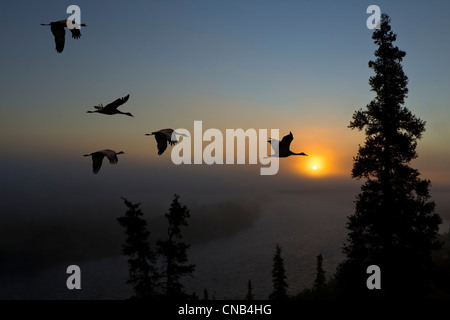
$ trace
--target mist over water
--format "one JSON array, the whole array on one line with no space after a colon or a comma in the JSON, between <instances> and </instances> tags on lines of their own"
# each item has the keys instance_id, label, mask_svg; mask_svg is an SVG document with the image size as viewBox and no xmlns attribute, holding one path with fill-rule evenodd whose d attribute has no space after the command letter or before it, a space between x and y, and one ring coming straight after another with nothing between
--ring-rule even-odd
<instances>
[{"instance_id":1,"label":"mist over water","mask_svg":"<svg viewBox=\"0 0 450 320\"><path fill-rule=\"evenodd\" d=\"M334 214L326 213L325 201L318 205L314 202L321 200L319 196L312 198L289 194L279 194L277 198L266 201L260 215L256 217L251 225L232 235L192 245L188 252L190 262L197 265L194 277L185 279L187 292L195 291L201 297L204 288L218 299L242 299L245 294L247 281L251 278L254 288L255 298L266 299L271 289L271 270L275 244L280 243L289 282L289 291L292 295L312 283L315 267L315 256L322 254L324 258L324 268L331 275L341 256L339 244L345 240L344 226L346 211L345 205L337 203ZM78 264L82 271L82 290L76 292L67 290L65 286L67 264L58 263L23 276L18 274L3 280L1 298L62 299L121 299L129 297L132 293L131 288L126 283L128 265L124 256L116 256L84 261L73 261L72 264Z\"/></svg>"},{"instance_id":2,"label":"mist over water","mask_svg":"<svg viewBox=\"0 0 450 320\"><path fill-rule=\"evenodd\" d=\"M301 176L291 176L282 166L279 175L271 177L260 177L256 168L242 166L226 167L192 166L188 167L164 166L158 171L149 173L141 163L131 164L122 158L116 167L104 167L97 176L90 173L90 164L78 159L63 166L41 163L39 169L8 163L10 170L5 170L0 199L1 212L0 253L0 299L122 299L130 297L133 291L126 283L128 269L127 258L121 255L121 246L125 238L123 230L115 220L126 212L121 196L135 203L141 203L141 209L148 222L152 242L165 236L166 222L163 215L167 212L175 192L180 195L180 200L190 211L189 226L182 230L186 241L192 245L188 252L189 262L197 265L193 278L185 278L186 290L201 296L205 288L218 299L243 299L248 279L252 281L255 298L266 299L271 289L271 268L276 243L280 244L287 274L290 295L311 286L314 278L317 255L322 254L327 275L331 277L342 257L341 249L346 237L346 217L354 212L354 199L362 182L345 178L325 179L307 179ZM440 230L448 231L449 210L448 189L437 185L430 191L445 222ZM66 289L66 267L72 264L80 265L82 275L82 290L76 292ZM22 185L16 182L18 177L28 182ZM65 172L71 170L71 179L66 179Z\"/></svg>"}]
</instances>

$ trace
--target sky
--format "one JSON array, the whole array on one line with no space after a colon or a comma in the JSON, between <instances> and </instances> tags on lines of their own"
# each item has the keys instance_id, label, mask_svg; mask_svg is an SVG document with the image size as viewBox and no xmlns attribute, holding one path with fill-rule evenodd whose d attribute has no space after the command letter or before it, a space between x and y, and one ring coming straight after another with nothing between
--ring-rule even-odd
<instances>
[{"instance_id":1,"label":"sky","mask_svg":"<svg viewBox=\"0 0 450 320\"><path fill-rule=\"evenodd\" d=\"M181 201L194 208L210 205L262 202L269 194L274 202L277 193L320 194L332 214L337 202L345 201L350 215L354 199L363 181L351 179L352 161L365 134L347 128L355 111L366 106L374 97L367 82L374 72L367 67L376 48L366 25L368 5L376 4L390 16L392 29L398 36L396 45L407 53L402 66L409 79L406 106L417 116L426 122L426 131L417 148L419 157L410 164L432 183L431 193L447 230L450 219L450 165L447 139L450 135L450 77L450 44L447 40L449 3L442 1L329 1L218 0L146 1L81 1L1 1L0 6L0 70L1 115L0 120L0 145L2 152L0 171L0 218L9 232L3 232L0 253L23 249L41 233L47 234L49 227L79 220L84 227L94 222L106 223L124 212L121 196L142 204L146 213L157 215L166 211L175 192L181 195ZM158 157L155 139L144 134L164 128L184 128L193 133L194 121L202 121L204 129L279 129L280 137L292 132L294 139L290 148L295 152L305 152L310 156L281 159L279 172L272 176L259 176L260 165L174 165L171 160L171 147ZM66 8L74 3L81 8L82 38L74 41L67 31L64 53L57 54L49 27L39 24L68 18ZM105 161L98 175L93 175L90 159L81 156L105 148L125 152L114 167ZM87 114L95 105L108 103L129 94L131 99L119 109L135 116ZM309 200L306 208L300 204L288 204L306 216L315 203ZM235 214L229 219L246 229L247 219ZM18 230L24 239L19 241L12 230Z\"/></svg>"}]
</instances>

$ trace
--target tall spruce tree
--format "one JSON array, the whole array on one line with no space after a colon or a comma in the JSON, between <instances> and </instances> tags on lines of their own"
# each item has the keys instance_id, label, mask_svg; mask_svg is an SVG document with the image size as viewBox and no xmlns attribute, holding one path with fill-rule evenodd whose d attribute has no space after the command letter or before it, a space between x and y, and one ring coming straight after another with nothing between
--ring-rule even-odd
<instances>
[{"instance_id":1,"label":"tall spruce tree","mask_svg":"<svg viewBox=\"0 0 450 320\"><path fill-rule=\"evenodd\" d=\"M253 287L251 281L251 279L249 279L247 285L247 294L246 292L245 300L254 300Z\"/></svg>"},{"instance_id":2,"label":"tall spruce tree","mask_svg":"<svg viewBox=\"0 0 450 320\"><path fill-rule=\"evenodd\" d=\"M203 300L209 300L209 296L208 292L206 288L204 288L203 293Z\"/></svg>"},{"instance_id":3,"label":"tall spruce tree","mask_svg":"<svg viewBox=\"0 0 450 320\"><path fill-rule=\"evenodd\" d=\"M190 275L195 271L195 264L185 264L188 262L187 249L191 246L182 241L181 226L188 226L187 220L190 216L189 211L185 205L181 205L178 200L179 196L175 195L169 211L165 216L168 221L168 226L167 230L168 234L168 239L164 240L158 240L156 244L158 248L157 252L163 259L163 268L161 276L165 281L161 284L166 298L185 298L187 297L180 279L185 276Z\"/></svg>"},{"instance_id":4,"label":"tall spruce tree","mask_svg":"<svg viewBox=\"0 0 450 320\"><path fill-rule=\"evenodd\" d=\"M397 35L391 31L390 18L383 13L380 28L374 31L372 38L378 47L375 53L376 61L370 61L369 66L376 74L370 78L369 83L376 96L366 107L355 112L349 126L352 129L365 130L365 145L360 146L352 170L352 178L364 178L365 182L355 200L355 213L348 217L347 227L349 231L347 242L343 249L346 258L339 266L336 275L343 293L357 297L369 296L373 297L394 298L418 297L426 293L427 283L432 265L431 252L439 246L436 238L441 218L434 212L435 206L429 195L430 181L421 179L418 170L409 167L410 162L418 156L416 152L417 143L425 130L425 122L416 117L403 105L408 92L407 86L408 80L403 71L401 63L406 54L393 45ZM378 265L381 270L381 290L369 290L365 284L369 275L365 272L370 265Z\"/></svg>"},{"instance_id":5,"label":"tall spruce tree","mask_svg":"<svg viewBox=\"0 0 450 320\"><path fill-rule=\"evenodd\" d=\"M144 299L153 298L155 295L158 275L154 266L155 259L155 255L148 240L150 233L146 228L147 222L142 218L143 214L139 208L140 204L133 204L126 199L122 198L128 210L124 216L117 219L118 223L125 228L126 240L122 247L122 253L130 257L128 260L129 268L129 277L126 283L130 283L133 287L135 295L133 298Z\"/></svg>"},{"instance_id":6,"label":"tall spruce tree","mask_svg":"<svg viewBox=\"0 0 450 320\"><path fill-rule=\"evenodd\" d=\"M288 286L287 279L284 266L284 261L281 255L281 247L277 243L275 253L273 259L272 278L273 290L269 297L270 300L283 300L288 298L287 291Z\"/></svg>"},{"instance_id":7,"label":"tall spruce tree","mask_svg":"<svg viewBox=\"0 0 450 320\"><path fill-rule=\"evenodd\" d=\"M323 258L321 254L319 254L316 258L316 276L314 282L314 289L319 292L323 290L325 286L326 281L325 272L323 268Z\"/></svg>"}]
</instances>

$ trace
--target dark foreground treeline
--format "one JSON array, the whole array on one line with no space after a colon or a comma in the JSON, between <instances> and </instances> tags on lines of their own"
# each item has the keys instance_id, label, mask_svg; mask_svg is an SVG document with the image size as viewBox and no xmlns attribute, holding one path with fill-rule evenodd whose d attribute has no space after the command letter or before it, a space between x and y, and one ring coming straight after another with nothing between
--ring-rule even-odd
<instances>
[{"instance_id":1,"label":"dark foreground treeline","mask_svg":"<svg viewBox=\"0 0 450 320\"><path fill-rule=\"evenodd\" d=\"M183 278L192 276L195 270L195 265L189 263L187 253L190 245L183 241L182 227L189 227L188 220L190 216L188 208L179 202L179 196L175 195L169 210L165 215L167 222L167 238L158 240L152 244L149 240L150 233L147 228L147 223L143 216L138 204L134 204L123 198L124 202L128 209L125 215L117 219L120 224L125 230L126 238L122 248L123 254L128 256L129 272L128 283L134 288L134 294L130 299L183 300L215 300L217 292L215 290L212 297L206 287L202 292L186 292L182 283ZM272 291L266 298L270 300L333 300L347 297L342 281L337 279L335 275L327 276L323 266L323 258L320 253L316 258L316 271L312 287L306 288L294 295L288 295L288 289L289 285L282 256L282 248L276 243L272 269ZM434 273L430 274L420 298L443 299L450 299L450 233L439 236L440 249L433 252ZM254 295L252 282L250 278L246 285L246 291L244 283L242 293L236 293L236 296L241 296L243 300L254 300ZM370 291L383 290L384 284L383 273L380 272L380 288L368 289L366 280L366 290ZM365 272L366 279L373 278L371 273ZM416 278L411 280L420 282ZM270 273L268 269L268 278Z\"/></svg>"}]
</instances>

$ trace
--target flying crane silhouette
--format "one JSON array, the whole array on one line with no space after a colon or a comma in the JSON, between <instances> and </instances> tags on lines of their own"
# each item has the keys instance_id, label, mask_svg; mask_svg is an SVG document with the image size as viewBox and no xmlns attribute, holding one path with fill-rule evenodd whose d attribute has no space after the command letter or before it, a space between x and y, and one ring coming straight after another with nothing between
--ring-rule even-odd
<instances>
[{"instance_id":1,"label":"flying crane silhouette","mask_svg":"<svg viewBox=\"0 0 450 320\"><path fill-rule=\"evenodd\" d=\"M48 24L40 24L43 26L49 26L51 27L51 31L54 37L56 48L57 53L62 53L64 49L65 41L65 27L67 27L67 19L63 20L52 22ZM74 24L74 28L68 30L70 30L71 31L73 39L77 39L81 38L80 26L82 26L86 27L86 25L84 24L79 25L75 23L75 19L71 22Z\"/></svg>"},{"instance_id":2,"label":"flying crane silhouette","mask_svg":"<svg viewBox=\"0 0 450 320\"><path fill-rule=\"evenodd\" d=\"M273 149L276 152L268 157L280 157L278 158L288 157L292 155L294 155L309 156L303 152L299 153L295 153L290 150L290 145L293 139L293 136L291 131L289 134L283 137L281 141L275 140L276 139L269 138L268 142L271 144ZM278 141L278 150L275 149L277 148L273 148L272 141Z\"/></svg>"},{"instance_id":3,"label":"flying crane silhouette","mask_svg":"<svg viewBox=\"0 0 450 320\"><path fill-rule=\"evenodd\" d=\"M119 161L117 155L120 154L124 154L124 151L116 152L113 150L108 149L104 149L90 154L85 154L84 157L92 156L92 159L93 173L96 174L98 173L102 165L103 159L106 156L111 164L115 164Z\"/></svg>"},{"instance_id":4,"label":"flying crane silhouette","mask_svg":"<svg viewBox=\"0 0 450 320\"><path fill-rule=\"evenodd\" d=\"M162 155L167 148L168 142L170 145L174 145L179 141L177 140L176 139L176 135L185 136L183 137L188 137L186 134L178 133L173 130L173 129L168 128L166 129L162 129L158 131L153 132L149 134L144 135L149 136L154 135L157 142L158 155Z\"/></svg>"},{"instance_id":5,"label":"flying crane silhouette","mask_svg":"<svg viewBox=\"0 0 450 320\"><path fill-rule=\"evenodd\" d=\"M91 111L87 111L87 113L99 113L108 115L121 114L127 115L133 117L132 113L126 112L122 112L117 109L120 106L128 101L130 95L128 94L127 96L120 98L119 98L103 107L102 103L98 105L93 107L97 110Z\"/></svg>"}]
</instances>

